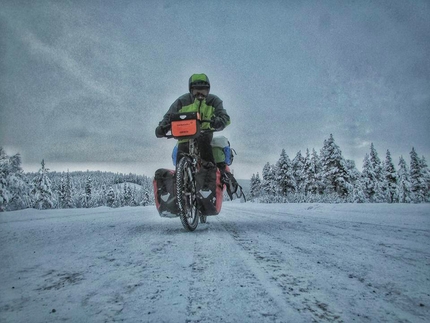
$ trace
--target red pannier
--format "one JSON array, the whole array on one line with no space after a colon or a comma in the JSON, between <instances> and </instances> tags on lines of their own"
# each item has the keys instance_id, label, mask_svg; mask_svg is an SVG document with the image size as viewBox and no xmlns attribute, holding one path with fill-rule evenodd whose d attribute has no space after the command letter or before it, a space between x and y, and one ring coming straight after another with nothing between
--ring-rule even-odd
<instances>
[{"instance_id":1,"label":"red pannier","mask_svg":"<svg viewBox=\"0 0 430 323\"><path fill-rule=\"evenodd\" d=\"M158 169L155 173L153 182L154 190L155 201L156 207L161 217L170 217L168 218L177 217L179 214L178 205L177 207L176 186L175 171L167 169Z\"/></svg>"},{"instance_id":2,"label":"red pannier","mask_svg":"<svg viewBox=\"0 0 430 323\"><path fill-rule=\"evenodd\" d=\"M210 168L201 167L196 175L196 179L197 201L199 209L203 215L218 215L221 210L223 198L223 185L221 181L221 174L218 168L214 167Z\"/></svg>"}]
</instances>

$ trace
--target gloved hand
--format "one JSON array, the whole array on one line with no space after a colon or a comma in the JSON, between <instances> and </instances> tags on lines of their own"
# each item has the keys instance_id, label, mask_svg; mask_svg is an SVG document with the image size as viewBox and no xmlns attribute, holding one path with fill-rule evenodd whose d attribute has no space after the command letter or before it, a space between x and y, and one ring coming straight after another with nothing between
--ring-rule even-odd
<instances>
[{"instance_id":1,"label":"gloved hand","mask_svg":"<svg viewBox=\"0 0 430 323\"><path fill-rule=\"evenodd\" d=\"M221 118L217 117L213 117L211 120L210 124L211 128L217 129L215 130L222 129L224 126L224 124Z\"/></svg>"},{"instance_id":2,"label":"gloved hand","mask_svg":"<svg viewBox=\"0 0 430 323\"><path fill-rule=\"evenodd\" d=\"M160 138L165 137L167 131L166 131L165 127L164 127L160 125L161 126L158 126L155 130L155 134L157 138Z\"/></svg>"}]
</instances>

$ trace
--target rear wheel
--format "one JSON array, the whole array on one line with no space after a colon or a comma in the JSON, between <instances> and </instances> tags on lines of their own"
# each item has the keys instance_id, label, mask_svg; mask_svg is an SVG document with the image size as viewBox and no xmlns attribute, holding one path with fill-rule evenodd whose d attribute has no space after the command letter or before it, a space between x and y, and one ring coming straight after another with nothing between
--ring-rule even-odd
<instances>
[{"instance_id":1,"label":"rear wheel","mask_svg":"<svg viewBox=\"0 0 430 323\"><path fill-rule=\"evenodd\" d=\"M176 170L177 200L179 209L179 213L181 221L185 229L190 231L194 231L197 227L199 220L199 212L197 208L197 202L196 187L193 174L192 167L192 160L188 157L184 157L180 159L180 160Z\"/></svg>"}]
</instances>

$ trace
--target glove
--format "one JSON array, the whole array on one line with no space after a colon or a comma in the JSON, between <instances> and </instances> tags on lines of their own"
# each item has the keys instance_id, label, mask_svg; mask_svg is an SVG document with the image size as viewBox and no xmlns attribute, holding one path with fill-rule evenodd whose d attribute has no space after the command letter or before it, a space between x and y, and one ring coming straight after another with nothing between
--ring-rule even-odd
<instances>
[{"instance_id":1,"label":"glove","mask_svg":"<svg viewBox=\"0 0 430 323\"><path fill-rule=\"evenodd\" d=\"M224 128L224 123L222 119L218 117L214 117L213 119L212 117L210 124L211 128L213 128L217 130L220 129Z\"/></svg>"},{"instance_id":2,"label":"glove","mask_svg":"<svg viewBox=\"0 0 430 323\"><path fill-rule=\"evenodd\" d=\"M166 133L166 129L162 126L158 126L155 130L155 134L157 138L160 138L165 137Z\"/></svg>"}]
</instances>

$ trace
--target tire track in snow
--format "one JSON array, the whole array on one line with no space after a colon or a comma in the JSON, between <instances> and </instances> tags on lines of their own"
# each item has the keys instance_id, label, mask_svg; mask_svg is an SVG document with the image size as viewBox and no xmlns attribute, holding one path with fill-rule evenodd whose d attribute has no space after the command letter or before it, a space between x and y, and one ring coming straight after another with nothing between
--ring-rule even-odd
<instances>
[{"instance_id":1,"label":"tire track in snow","mask_svg":"<svg viewBox=\"0 0 430 323\"><path fill-rule=\"evenodd\" d=\"M234 224L223 222L221 224L242 250L242 257L253 271L256 276L263 284L277 304L287 310L284 317L288 318L287 322L319 322L323 321L336 322L342 322L339 313L330 308L326 301L322 301L315 297L316 293L310 293L313 288L312 283L303 276L295 276L286 270L289 261L282 256L282 251L263 247L258 243L258 239L249 237L244 230L238 230ZM267 233L264 238L265 242L275 239ZM272 245L272 243L268 243L265 247Z\"/></svg>"},{"instance_id":2,"label":"tire track in snow","mask_svg":"<svg viewBox=\"0 0 430 323\"><path fill-rule=\"evenodd\" d=\"M306 279L302 281L295 276L293 280L291 275L280 274L276 270L272 271L273 276L284 285L292 282L299 283L293 294L303 300L303 304L309 304L309 298L316 298L314 304L325 312L327 310L347 321L355 319L365 319L371 317L379 317L381 311L385 312L385 317L393 321L407 321L410 312L419 317L426 311L419 304L425 302L429 295L418 295L409 289L402 279L394 279L399 272L411 272L411 278L418 280L425 275L426 269L419 251L423 246L414 245L416 255L411 258L416 262L405 268L408 248L404 248L413 240L409 232L404 247L402 237L393 238L394 243L401 242L405 252L399 254L400 259L391 259L392 255L387 256L376 241L386 241L386 230L391 238L393 226L375 225L377 229L372 230L372 224L365 223L366 229L370 228L370 232L351 234L356 224L361 231L360 223L349 221L346 225L340 221L284 213L266 215L230 208L235 211L235 218L227 219L226 224L236 232L239 240L255 240L260 235L264 235L263 242L269 246L274 246L277 251L282 248L291 249L289 255L294 261L291 266L291 271L298 273L299 269ZM245 248L249 248L258 256L258 249L265 251L267 248L245 244ZM275 255L274 261L270 257L261 263L268 270L272 269L265 262L271 263L279 261ZM326 304L333 304L344 311L330 309ZM315 306L306 306L309 311L315 311ZM335 222L333 226L329 226L331 222ZM419 237L415 244L423 238ZM304 293L310 293L310 297ZM421 234L426 234L425 230Z\"/></svg>"},{"instance_id":3,"label":"tire track in snow","mask_svg":"<svg viewBox=\"0 0 430 323\"><path fill-rule=\"evenodd\" d=\"M219 224L224 232L226 232L231 242L236 246L235 249L238 250L237 254L242 260L257 280L280 310L277 319L283 322L310 322L312 318L309 314L304 312L286 299L283 288L273 278L271 274L274 268L273 267L268 270L261 264L266 261L266 257L256 253L249 246L253 246L253 242L249 239L242 236L227 223L221 219L217 218Z\"/></svg>"}]
</instances>

